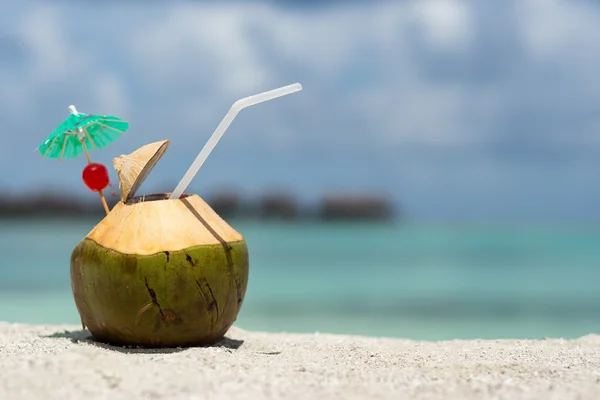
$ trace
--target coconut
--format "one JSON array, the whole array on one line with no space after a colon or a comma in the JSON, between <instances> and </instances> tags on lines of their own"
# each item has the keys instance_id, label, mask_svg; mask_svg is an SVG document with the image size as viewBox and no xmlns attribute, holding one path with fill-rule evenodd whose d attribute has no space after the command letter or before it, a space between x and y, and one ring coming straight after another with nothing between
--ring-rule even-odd
<instances>
[{"instance_id":1,"label":"coconut","mask_svg":"<svg viewBox=\"0 0 600 400\"><path fill-rule=\"evenodd\" d=\"M135 196L136 190L169 146L169 140L148 144L128 155L123 155L112 160L120 181L121 199L104 219L74 248L71 258L71 284L76 306L82 321L96 340L113 344L152 347L174 347L212 344L224 336L236 319L243 302L247 286L249 267L248 249L243 236L226 223L201 197L195 194L184 194L178 199L168 199L170 193Z\"/></svg>"}]
</instances>

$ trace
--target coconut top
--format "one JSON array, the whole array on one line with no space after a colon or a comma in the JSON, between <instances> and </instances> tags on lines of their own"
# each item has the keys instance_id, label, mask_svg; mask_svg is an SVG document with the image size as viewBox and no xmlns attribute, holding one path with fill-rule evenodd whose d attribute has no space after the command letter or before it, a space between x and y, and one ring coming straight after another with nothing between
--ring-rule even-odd
<instances>
[{"instance_id":1,"label":"coconut top","mask_svg":"<svg viewBox=\"0 0 600 400\"><path fill-rule=\"evenodd\" d=\"M177 199L156 200L135 202L131 204L117 203L111 211L86 237L104 247L125 254L148 255L166 251L177 251L197 246L210 245L219 245L244 240L243 236L229 225L198 195L191 195Z\"/></svg>"},{"instance_id":2,"label":"coconut top","mask_svg":"<svg viewBox=\"0 0 600 400\"><path fill-rule=\"evenodd\" d=\"M121 195L121 201L125 203L129 198L133 197L149 173L169 147L171 141L167 140L163 140L145 145L127 155L122 155L113 159L113 164L118 176Z\"/></svg>"}]
</instances>

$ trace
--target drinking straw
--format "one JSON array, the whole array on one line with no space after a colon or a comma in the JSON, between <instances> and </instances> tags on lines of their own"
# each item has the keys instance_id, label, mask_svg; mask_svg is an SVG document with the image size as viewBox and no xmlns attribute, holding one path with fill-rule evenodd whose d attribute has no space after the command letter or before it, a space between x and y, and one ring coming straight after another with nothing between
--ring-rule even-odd
<instances>
[{"instance_id":1,"label":"drinking straw","mask_svg":"<svg viewBox=\"0 0 600 400\"><path fill-rule=\"evenodd\" d=\"M189 168L168 199L175 199L180 197L205 161L221 138L237 114L244 108L270 100L300 91L302 87L300 83L297 83L237 100L232 106L207 142Z\"/></svg>"}]
</instances>

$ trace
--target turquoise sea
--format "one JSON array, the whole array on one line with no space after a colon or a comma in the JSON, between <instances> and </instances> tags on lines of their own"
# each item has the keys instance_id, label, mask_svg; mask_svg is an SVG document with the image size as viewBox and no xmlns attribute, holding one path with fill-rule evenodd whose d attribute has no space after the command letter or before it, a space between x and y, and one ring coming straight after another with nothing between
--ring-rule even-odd
<instances>
[{"instance_id":1,"label":"turquoise sea","mask_svg":"<svg viewBox=\"0 0 600 400\"><path fill-rule=\"evenodd\" d=\"M351 224L275 223L228 221L247 238L250 254L251 270L247 295L236 325L246 329L270 331L317 332L403 337L417 339L574 337L600 332L600 226L580 224L463 223ZM72 297L69 280L69 261L71 250L87 233L97 220L0 220L0 320L25 323L80 324Z\"/></svg>"}]
</instances>

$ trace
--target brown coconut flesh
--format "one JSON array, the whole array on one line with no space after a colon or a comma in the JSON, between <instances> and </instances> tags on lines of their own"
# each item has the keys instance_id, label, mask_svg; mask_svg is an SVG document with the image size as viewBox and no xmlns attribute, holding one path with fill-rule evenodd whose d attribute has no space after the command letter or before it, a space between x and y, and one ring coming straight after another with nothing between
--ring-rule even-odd
<instances>
[{"instance_id":1,"label":"brown coconut flesh","mask_svg":"<svg viewBox=\"0 0 600 400\"><path fill-rule=\"evenodd\" d=\"M242 305L247 286L249 266L248 251L244 237L230 226L198 195L183 195L178 199L168 200L169 193L136 196L132 190L126 202L118 202L106 217L74 248L71 258L71 284L76 306L83 323L96 340L117 345L129 345L149 347L174 347L212 344L224 336L236 319Z\"/></svg>"}]
</instances>

